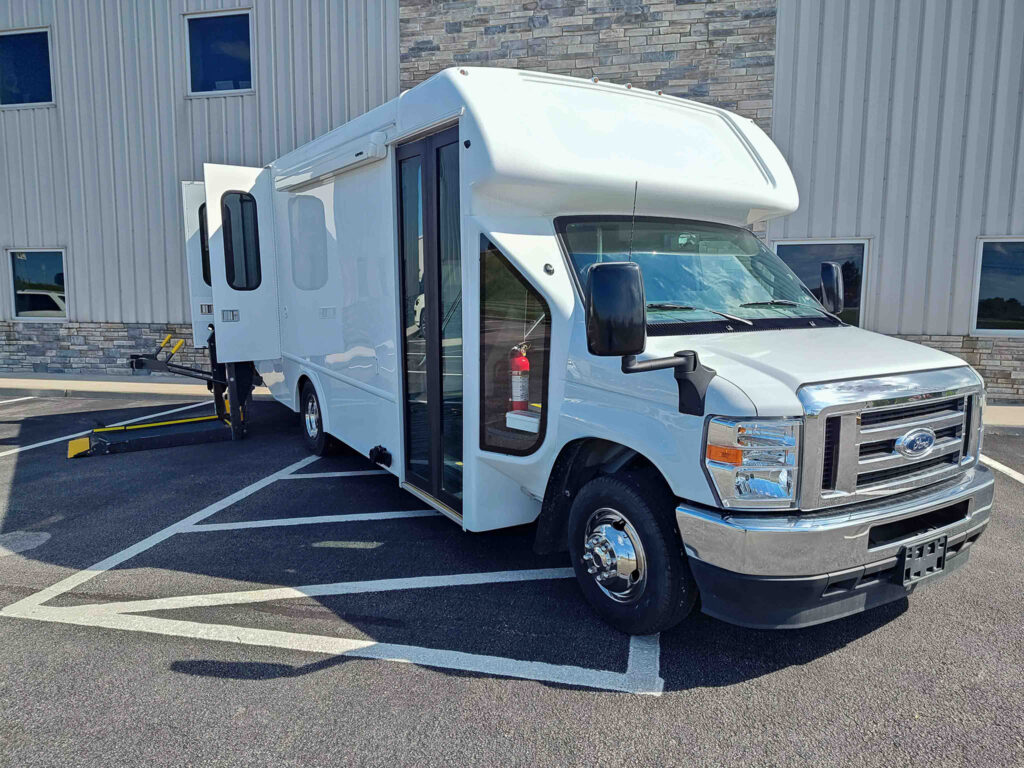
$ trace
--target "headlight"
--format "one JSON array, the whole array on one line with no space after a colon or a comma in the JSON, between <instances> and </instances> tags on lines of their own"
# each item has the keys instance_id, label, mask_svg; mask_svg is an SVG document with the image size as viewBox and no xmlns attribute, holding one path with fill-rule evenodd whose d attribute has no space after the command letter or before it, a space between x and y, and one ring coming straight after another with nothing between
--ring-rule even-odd
<instances>
[{"instance_id":1,"label":"headlight","mask_svg":"<svg viewBox=\"0 0 1024 768\"><path fill-rule=\"evenodd\" d=\"M800 419L781 419L741 420L717 417L709 420L705 449L705 464L724 507L738 509L789 509L795 505L799 464Z\"/></svg>"}]
</instances>

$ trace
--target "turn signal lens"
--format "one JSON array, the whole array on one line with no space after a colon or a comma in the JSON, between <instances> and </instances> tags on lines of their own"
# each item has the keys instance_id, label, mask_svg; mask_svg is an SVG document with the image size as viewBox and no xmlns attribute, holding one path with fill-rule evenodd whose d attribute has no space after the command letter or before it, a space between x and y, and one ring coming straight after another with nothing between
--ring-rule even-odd
<instances>
[{"instance_id":1,"label":"turn signal lens","mask_svg":"<svg viewBox=\"0 0 1024 768\"><path fill-rule=\"evenodd\" d=\"M734 448L715 445L708 445L706 455L708 460L733 465L741 465L743 462L743 451L738 448Z\"/></svg>"}]
</instances>

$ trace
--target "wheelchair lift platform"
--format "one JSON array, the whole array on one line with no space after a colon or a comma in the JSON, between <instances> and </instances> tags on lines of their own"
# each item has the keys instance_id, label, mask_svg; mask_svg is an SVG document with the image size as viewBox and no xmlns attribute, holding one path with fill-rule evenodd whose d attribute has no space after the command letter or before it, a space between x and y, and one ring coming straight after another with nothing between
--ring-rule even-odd
<instances>
[{"instance_id":1,"label":"wheelchair lift platform","mask_svg":"<svg viewBox=\"0 0 1024 768\"><path fill-rule=\"evenodd\" d=\"M87 435L70 440L68 444L68 459L240 439L246 434L244 413L255 384L256 376L251 364L217 363L215 337L211 331L208 346L211 362L210 371L175 364L170 361L184 344L184 340L178 340L162 360L159 356L172 338L167 335L154 353L131 356L129 365L132 369L165 372L204 380L213 397L216 413L211 415L108 427L102 426L93 430ZM232 408L232 402L244 404L237 408Z\"/></svg>"}]
</instances>

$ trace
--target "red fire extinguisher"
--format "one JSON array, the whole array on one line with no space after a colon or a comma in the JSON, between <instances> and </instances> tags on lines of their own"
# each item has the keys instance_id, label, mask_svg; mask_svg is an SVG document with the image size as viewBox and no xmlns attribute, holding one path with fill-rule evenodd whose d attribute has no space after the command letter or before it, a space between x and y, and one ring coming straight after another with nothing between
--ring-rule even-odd
<instances>
[{"instance_id":1,"label":"red fire extinguisher","mask_svg":"<svg viewBox=\"0 0 1024 768\"><path fill-rule=\"evenodd\" d=\"M510 411L525 411L529 409L529 378L530 364L526 354L529 344L523 343L512 348L510 360L511 391L510 404Z\"/></svg>"}]
</instances>

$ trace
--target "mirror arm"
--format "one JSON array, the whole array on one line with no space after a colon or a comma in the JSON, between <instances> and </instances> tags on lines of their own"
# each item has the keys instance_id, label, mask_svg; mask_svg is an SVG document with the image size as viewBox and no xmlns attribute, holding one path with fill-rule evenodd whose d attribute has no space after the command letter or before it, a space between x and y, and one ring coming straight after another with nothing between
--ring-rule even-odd
<instances>
[{"instance_id":1,"label":"mirror arm","mask_svg":"<svg viewBox=\"0 0 1024 768\"><path fill-rule=\"evenodd\" d=\"M673 368L679 391L679 412L703 417L707 389L716 374L715 370L702 365L695 350L677 351L672 357L659 358L638 361L636 355L622 356L621 369L623 373L628 374L669 368Z\"/></svg>"}]
</instances>

